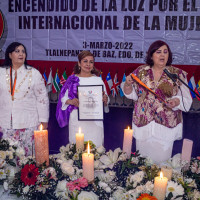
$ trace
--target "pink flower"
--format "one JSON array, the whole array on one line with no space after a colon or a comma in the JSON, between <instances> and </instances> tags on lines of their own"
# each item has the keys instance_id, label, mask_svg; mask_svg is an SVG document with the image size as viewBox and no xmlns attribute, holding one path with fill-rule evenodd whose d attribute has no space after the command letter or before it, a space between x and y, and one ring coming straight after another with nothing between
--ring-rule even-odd
<instances>
[{"instance_id":1,"label":"pink flower","mask_svg":"<svg viewBox=\"0 0 200 200\"><path fill-rule=\"evenodd\" d=\"M57 174L54 168L53 167L49 167L42 172L42 173L46 175L46 176L50 181L52 179L57 180L57 176L56 178Z\"/></svg>"},{"instance_id":2,"label":"pink flower","mask_svg":"<svg viewBox=\"0 0 200 200\"><path fill-rule=\"evenodd\" d=\"M193 173L200 174L200 168L197 162L194 162L191 167L191 170Z\"/></svg>"},{"instance_id":3,"label":"pink flower","mask_svg":"<svg viewBox=\"0 0 200 200\"><path fill-rule=\"evenodd\" d=\"M77 190L81 190L80 189L88 186L88 182L86 178L82 177L74 181L72 181L68 183L67 182L67 186L71 192L72 191L73 191L77 189Z\"/></svg>"},{"instance_id":4,"label":"pink flower","mask_svg":"<svg viewBox=\"0 0 200 200\"><path fill-rule=\"evenodd\" d=\"M84 188L88 186L88 182L86 178L82 177L78 179L79 181L79 183L80 187Z\"/></svg>"}]
</instances>

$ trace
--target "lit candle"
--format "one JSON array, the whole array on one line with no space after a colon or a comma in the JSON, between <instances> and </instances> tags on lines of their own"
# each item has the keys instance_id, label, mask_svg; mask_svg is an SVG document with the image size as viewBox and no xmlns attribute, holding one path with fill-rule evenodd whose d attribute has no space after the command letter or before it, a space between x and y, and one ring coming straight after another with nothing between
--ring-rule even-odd
<instances>
[{"instance_id":1,"label":"lit candle","mask_svg":"<svg viewBox=\"0 0 200 200\"><path fill-rule=\"evenodd\" d=\"M155 177L154 181L154 185L153 196L154 196L159 200L163 200L165 199L166 191L167 184L168 180L166 177L163 177L163 173L161 172L159 177Z\"/></svg>"},{"instance_id":2,"label":"lit candle","mask_svg":"<svg viewBox=\"0 0 200 200\"><path fill-rule=\"evenodd\" d=\"M171 167L167 166L162 166L161 169L162 172L164 177L167 177L168 180L171 180L172 174L173 171Z\"/></svg>"},{"instance_id":3,"label":"lit candle","mask_svg":"<svg viewBox=\"0 0 200 200\"><path fill-rule=\"evenodd\" d=\"M88 151L87 153L83 153L82 156L82 163L83 173L83 177L84 177L89 181L87 182L92 182L94 179L94 154L90 153L90 149L89 142L88 143Z\"/></svg>"},{"instance_id":4,"label":"lit candle","mask_svg":"<svg viewBox=\"0 0 200 200\"><path fill-rule=\"evenodd\" d=\"M184 139L183 142L182 150L181 159L186 161L190 162L191 158L193 143L193 141L188 139Z\"/></svg>"},{"instance_id":5,"label":"lit candle","mask_svg":"<svg viewBox=\"0 0 200 200\"><path fill-rule=\"evenodd\" d=\"M85 134L81 133L81 128L79 128L79 133L76 133L76 151L79 150L83 151L84 149L84 135Z\"/></svg>"},{"instance_id":6,"label":"lit candle","mask_svg":"<svg viewBox=\"0 0 200 200\"><path fill-rule=\"evenodd\" d=\"M46 161L46 164L48 167L49 163L49 152L48 135L48 131L46 130L42 130L43 128L42 123L40 126L40 130L35 130L34 133L35 149L36 165L38 166L42 164Z\"/></svg>"},{"instance_id":7,"label":"lit candle","mask_svg":"<svg viewBox=\"0 0 200 200\"><path fill-rule=\"evenodd\" d=\"M132 146L133 131L133 130L128 127L128 129L124 129L124 133L123 148L123 152L126 152L128 157L129 158L131 154Z\"/></svg>"}]
</instances>

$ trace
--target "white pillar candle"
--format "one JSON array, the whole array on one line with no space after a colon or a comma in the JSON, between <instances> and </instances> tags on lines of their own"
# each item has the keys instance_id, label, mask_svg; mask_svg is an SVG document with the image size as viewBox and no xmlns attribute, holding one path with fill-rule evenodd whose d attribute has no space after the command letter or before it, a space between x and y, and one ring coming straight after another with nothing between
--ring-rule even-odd
<instances>
[{"instance_id":1,"label":"white pillar candle","mask_svg":"<svg viewBox=\"0 0 200 200\"><path fill-rule=\"evenodd\" d=\"M171 180L172 174L173 171L171 167L167 166L162 166L161 169L162 173L163 171L163 175L165 178L166 176L168 180Z\"/></svg>"},{"instance_id":2,"label":"white pillar candle","mask_svg":"<svg viewBox=\"0 0 200 200\"><path fill-rule=\"evenodd\" d=\"M166 191L167 184L168 180L166 177L163 177L163 173L161 171L160 176L156 177L155 177L154 181L154 185L153 196L154 196L159 200L163 200L165 199Z\"/></svg>"},{"instance_id":3,"label":"white pillar candle","mask_svg":"<svg viewBox=\"0 0 200 200\"><path fill-rule=\"evenodd\" d=\"M128 127L128 129L124 129L124 133L123 146L123 152L126 152L128 157L129 158L130 158L132 147L133 130Z\"/></svg>"},{"instance_id":4,"label":"white pillar candle","mask_svg":"<svg viewBox=\"0 0 200 200\"><path fill-rule=\"evenodd\" d=\"M94 179L94 154L90 153L90 149L89 142L88 143L88 151L87 153L83 153L82 156L82 163L83 173L83 177L84 177L89 181L87 182L92 182Z\"/></svg>"},{"instance_id":5,"label":"white pillar candle","mask_svg":"<svg viewBox=\"0 0 200 200\"><path fill-rule=\"evenodd\" d=\"M46 164L48 167L49 163L49 152L48 135L48 131L46 130L42 130L43 128L42 123L40 126L40 130L35 130L34 133L35 150L36 164L38 166L42 164L46 161Z\"/></svg>"},{"instance_id":6,"label":"white pillar candle","mask_svg":"<svg viewBox=\"0 0 200 200\"><path fill-rule=\"evenodd\" d=\"M183 142L182 150L181 159L186 161L190 162L192 153L193 141L188 139L184 139Z\"/></svg>"},{"instance_id":7,"label":"white pillar candle","mask_svg":"<svg viewBox=\"0 0 200 200\"><path fill-rule=\"evenodd\" d=\"M84 149L84 135L85 134L81 133L81 128L79 128L79 133L76 133L76 151L80 150L83 151Z\"/></svg>"}]
</instances>

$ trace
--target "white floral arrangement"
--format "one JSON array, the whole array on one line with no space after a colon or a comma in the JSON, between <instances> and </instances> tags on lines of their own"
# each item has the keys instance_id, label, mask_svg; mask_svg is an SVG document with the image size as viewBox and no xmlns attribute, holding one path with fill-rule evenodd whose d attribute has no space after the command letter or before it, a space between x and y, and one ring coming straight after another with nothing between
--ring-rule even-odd
<instances>
[{"instance_id":1,"label":"white floral arrangement","mask_svg":"<svg viewBox=\"0 0 200 200\"><path fill-rule=\"evenodd\" d=\"M19 143L10 139L4 139L0 140L0 182L2 185L3 183L6 190L8 186L8 180L9 182L13 180L15 176L15 173L19 170L17 161L23 159L25 155L25 152L23 148L19 146Z\"/></svg>"},{"instance_id":2,"label":"white floral arrangement","mask_svg":"<svg viewBox=\"0 0 200 200\"><path fill-rule=\"evenodd\" d=\"M4 183L7 183L7 188L11 194L14 194L25 199L55 199L78 200L95 200L99 199L106 200L156 200L156 197L153 196L154 178L159 175L160 167L152 163L152 162L149 158L145 158L139 155L138 152L131 154L131 158L129 160L126 155L120 148L106 152L104 147L97 148L91 143L91 150L95 156L95 178L93 183L89 183L83 176L82 165L82 152L76 152L76 144L69 144L60 148L60 153L50 156L50 163L48 167L44 165L37 167L36 164L35 159L31 157L24 157L20 147L18 150L19 153L12 153L19 156L14 157L18 159L15 172L15 178L8 182L8 176L4 176ZM200 160L192 158L190 163L182 162L180 154L177 154L167 162L165 164L173 168L172 179L168 183L166 193L166 200L175 199L182 200L186 199L193 200L200 200Z\"/></svg>"}]
</instances>

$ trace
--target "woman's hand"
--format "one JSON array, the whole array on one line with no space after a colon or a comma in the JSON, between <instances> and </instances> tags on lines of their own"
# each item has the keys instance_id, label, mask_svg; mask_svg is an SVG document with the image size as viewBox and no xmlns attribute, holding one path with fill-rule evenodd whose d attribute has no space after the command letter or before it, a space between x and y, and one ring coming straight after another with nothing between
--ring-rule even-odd
<instances>
[{"instance_id":1,"label":"woman's hand","mask_svg":"<svg viewBox=\"0 0 200 200\"><path fill-rule=\"evenodd\" d=\"M133 80L131 76L132 75L128 75L126 78L126 80L124 84L123 89L124 94L129 95L133 90L132 83L133 85Z\"/></svg>"},{"instance_id":2,"label":"woman's hand","mask_svg":"<svg viewBox=\"0 0 200 200\"><path fill-rule=\"evenodd\" d=\"M103 93L103 101L105 104L106 106L108 101L108 97L105 93L105 90Z\"/></svg>"},{"instance_id":3,"label":"woman's hand","mask_svg":"<svg viewBox=\"0 0 200 200\"><path fill-rule=\"evenodd\" d=\"M73 106L79 107L79 100L76 98L72 99L68 99L66 102L66 104L71 105L75 105Z\"/></svg>"},{"instance_id":4,"label":"woman's hand","mask_svg":"<svg viewBox=\"0 0 200 200\"><path fill-rule=\"evenodd\" d=\"M173 108L180 105L180 101L179 98L175 98L168 100L166 105L170 108Z\"/></svg>"},{"instance_id":5,"label":"woman's hand","mask_svg":"<svg viewBox=\"0 0 200 200\"><path fill-rule=\"evenodd\" d=\"M125 87L129 87L133 84L133 80L131 76L131 75L129 75L126 77L125 86Z\"/></svg>"}]
</instances>

